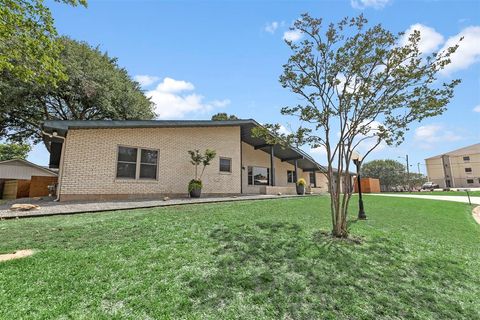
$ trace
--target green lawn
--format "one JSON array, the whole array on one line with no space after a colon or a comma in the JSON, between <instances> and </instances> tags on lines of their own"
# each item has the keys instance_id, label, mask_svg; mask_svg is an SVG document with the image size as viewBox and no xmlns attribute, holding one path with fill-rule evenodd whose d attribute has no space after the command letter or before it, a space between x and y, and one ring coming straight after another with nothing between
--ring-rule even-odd
<instances>
[{"instance_id":1,"label":"green lawn","mask_svg":"<svg viewBox=\"0 0 480 320\"><path fill-rule=\"evenodd\" d=\"M424 195L433 195L454 196L467 196L467 193L464 191L424 191L422 192L390 192L388 193L399 194L405 194ZM480 191L469 191L469 195L472 196L480 196Z\"/></svg>"},{"instance_id":2,"label":"green lawn","mask_svg":"<svg viewBox=\"0 0 480 320\"><path fill-rule=\"evenodd\" d=\"M322 232L329 230L328 198L323 197L306 197L289 199L200 205L14 220L0 221L0 252L8 252L17 249L34 248L39 252L28 258L0 263L0 319L53 318L102 319L336 319L480 319L480 228L471 217L471 208L465 204L400 198L366 197L365 204L369 220L351 223L351 233L362 240L362 244L329 239Z\"/></svg>"}]
</instances>

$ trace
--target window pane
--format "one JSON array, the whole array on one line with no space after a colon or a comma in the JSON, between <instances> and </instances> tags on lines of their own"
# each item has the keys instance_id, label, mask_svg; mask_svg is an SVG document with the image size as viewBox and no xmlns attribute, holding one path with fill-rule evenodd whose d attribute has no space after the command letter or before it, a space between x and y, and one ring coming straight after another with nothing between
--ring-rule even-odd
<instances>
[{"instance_id":1,"label":"window pane","mask_svg":"<svg viewBox=\"0 0 480 320\"><path fill-rule=\"evenodd\" d=\"M157 177L157 165L141 164L140 167L140 179L156 179Z\"/></svg>"},{"instance_id":2,"label":"window pane","mask_svg":"<svg viewBox=\"0 0 480 320\"><path fill-rule=\"evenodd\" d=\"M141 152L141 163L156 164L157 164L158 151L152 150L142 149Z\"/></svg>"},{"instance_id":3,"label":"window pane","mask_svg":"<svg viewBox=\"0 0 480 320\"><path fill-rule=\"evenodd\" d=\"M134 163L130 163L118 162L117 167L117 178L130 178L135 179L136 169L136 164Z\"/></svg>"},{"instance_id":4,"label":"window pane","mask_svg":"<svg viewBox=\"0 0 480 320\"><path fill-rule=\"evenodd\" d=\"M253 185L253 168L249 166L248 169L248 185Z\"/></svg>"},{"instance_id":5,"label":"window pane","mask_svg":"<svg viewBox=\"0 0 480 320\"><path fill-rule=\"evenodd\" d=\"M294 183L295 181L295 172L290 170L288 170L287 173L287 183Z\"/></svg>"},{"instance_id":6,"label":"window pane","mask_svg":"<svg viewBox=\"0 0 480 320\"><path fill-rule=\"evenodd\" d=\"M269 172L268 168L254 167L253 168L253 179L254 185L269 185Z\"/></svg>"},{"instance_id":7,"label":"window pane","mask_svg":"<svg viewBox=\"0 0 480 320\"><path fill-rule=\"evenodd\" d=\"M223 172L231 172L231 159L227 158L220 158L220 171Z\"/></svg>"},{"instance_id":8,"label":"window pane","mask_svg":"<svg viewBox=\"0 0 480 320\"><path fill-rule=\"evenodd\" d=\"M120 147L119 146L118 155L118 161L132 162L136 162L137 160L137 150L136 148Z\"/></svg>"}]
</instances>

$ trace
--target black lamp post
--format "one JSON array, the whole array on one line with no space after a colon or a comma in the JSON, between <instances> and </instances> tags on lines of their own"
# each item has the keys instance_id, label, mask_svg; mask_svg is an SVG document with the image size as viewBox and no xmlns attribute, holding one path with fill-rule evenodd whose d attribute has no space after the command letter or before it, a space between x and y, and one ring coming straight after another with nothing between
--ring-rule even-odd
<instances>
[{"instance_id":1,"label":"black lamp post","mask_svg":"<svg viewBox=\"0 0 480 320\"><path fill-rule=\"evenodd\" d=\"M352 154L352 159L355 165L356 165L357 173L357 182L359 197L359 208L358 219L361 220L366 220L367 218L366 214L365 214L362 196L361 185L361 177L360 173L361 167L361 157L358 153L354 152L353 156Z\"/></svg>"}]
</instances>

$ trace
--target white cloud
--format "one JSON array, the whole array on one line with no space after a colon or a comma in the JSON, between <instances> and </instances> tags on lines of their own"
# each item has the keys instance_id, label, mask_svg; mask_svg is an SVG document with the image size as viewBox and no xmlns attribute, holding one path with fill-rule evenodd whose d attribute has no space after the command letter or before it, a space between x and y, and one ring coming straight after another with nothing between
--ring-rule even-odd
<instances>
[{"instance_id":1,"label":"white cloud","mask_svg":"<svg viewBox=\"0 0 480 320\"><path fill-rule=\"evenodd\" d=\"M283 35L283 39L287 41L291 41L294 42L300 40L303 36L302 32L300 30L296 29L295 30L291 30L285 31Z\"/></svg>"},{"instance_id":2,"label":"white cloud","mask_svg":"<svg viewBox=\"0 0 480 320\"><path fill-rule=\"evenodd\" d=\"M278 29L279 25L280 24L276 21L272 21L274 22L268 23L266 24L264 30L269 33L273 34Z\"/></svg>"},{"instance_id":3,"label":"white cloud","mask_svg":"<svg viewBox=\"0 0 480 320\"><path fill-rule=\"evenodd\" d=\"M415 131L414 135L414 139L419 142L421 147L425 149L431 148L433 144L441 142L448 142L457 141L463 138L451 130L449 130L442 125L436 124L429 124L431 125L426 125L418 127Z\"/></svg>"},{"instance_id":4,"label":"white cloud","mask_svg":"<svg viewBox=\"0 0 480 320\"><path fill-rule=\"evenodd\" d=\"M455 71L460 70L467 69L471 65L475 63L480 61L480 26L471 26L464 29L458 34L449 38L442 49L444 50L459 43L459 47L455 53L451 57L451 63L444 68L441 72L445 74L449 74ZM465 38L461 42L460 40L461 36Z\"/></svg>"},{"instance_id":5,"label":"white cloud","mask_svg":"<svg viewBox=\"0 0 480 320\"><path fill-rule=\"evenodd\" d=\"M222 100L215 100L211 101L212 106L220 108L225 107L231 103L232 102L228 99L224 99Z\"/></svg>"},{"instance_id":6,"label":"white cloud","mask_svg":"<svg viewBox=\"0 0 480 320\"><path fill-rule=\"evenodd\" d=\"M282 134L288 135L291 134L291 131L284 126L285 125L280 125L280 128L278 132Z\"/></svg>"},{"instance_id":7,"label":"white cloud","mask_svg":"<svg viewBox=\"0 0 480 320\"><path fill-rule=\"evenodd\" d=\"M406 30L404 35L400 41L403 46L407 44L409 36L416 30L420 32L420 36L419 49L423 54L427 54L433 52L439 48L441 44L445 41L443 36L434 29L430 27L418 23L412 25Z\"/></svg>"},{"instance_id":8,"label":"white cloud","mask_svg":"<svg viewBox=\"0 0 480 320\"><path fill-rule=\"evenodd\" d=\"M381 9L391 2L391 0L351 0L351 6L356 9L364 9L368 7L372 7L375 9Z\"/></svg>"},{"instance_id":9,"label":"white cloud","mask_svg":"<svg viewBox=\"0 0 480 320\"><path fill-rule=\"evenodd\" d=\"M141 86L148 86L160 80L160 78L155 76L145 75L136 75L135 77L134 75L134 80L138 82Z\"/></svg>"},{"instance_id":10,"label":"white cloud","mask_svg":"<svg viewBox=\"0 0 480 320\"><path fill-rule=\"evenodd\" d=\"M324 146L322 146L320 147L314 148L310 148L310 153L319 155L323 156L327 155L327 152Z\"/></svg>"},{"instance_id":11,"label":"white cloud","mask_svg":"<svg viewBox=\"0 0 480 320\"><path fill-rule=\"evenodd\" d=\"M472 109L474 110L472 111L480 113L480 105L478 105Z\"/></svg>"},{"instance_id":12,"label":"white cloud","mask_svg":"<svg viewBox=\"0 0 480 320\"><path fill-rule=\"evenodd\" d=\"M208 112L215 108L226 107L231 101L227 99L221 100L215 100L208 102L204 102L204 97L196 93L185 93L194 90L194 85L190 82L172 79L167 77L153 90L146 92L146 96L151 98L152 101L155 105L155 111L159 119L175 119L182 118L186 115L192 113L203 113Z\"/></svg>"},{"instance_id":13,"label":"white cloud","mask_svg":"<svg viewBox=\"0 0 480 320\"><path fill-rule=\"evenodd\" d=\"M164 92L173 93L185 91L190 91L195 89L194 85L192 83L181 80L177 80L167 77L157 86L157 90Z\"/></svg>"}]
</instances>

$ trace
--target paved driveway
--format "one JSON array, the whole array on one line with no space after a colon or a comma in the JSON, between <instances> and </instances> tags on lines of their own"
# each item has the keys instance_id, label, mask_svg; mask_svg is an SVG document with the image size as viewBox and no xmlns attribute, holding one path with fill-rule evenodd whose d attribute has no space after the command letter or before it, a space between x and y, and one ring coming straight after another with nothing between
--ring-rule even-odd
<instances>
[{"instance_id":1,"label":"paved driveway","mask_svg":"<svg viewBox=\"0 0 480 320\"><path fill-rule=\"evenodd\" d=\"M468 203L468 197L466 196L449 196L427 195L422 195L400 194L368 194L371 195L377 196L398 197L411 198L426 199L435 200L452 201L457 202ZM471 203L474 204L480 205L480 197L470 197Z\"/></svg>"}]
</instances>

